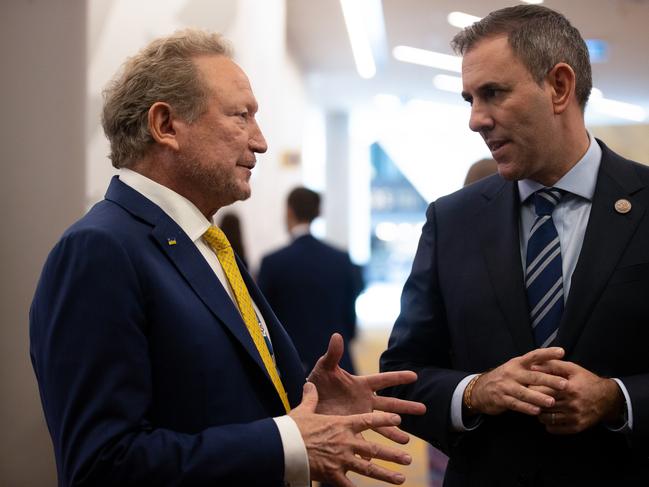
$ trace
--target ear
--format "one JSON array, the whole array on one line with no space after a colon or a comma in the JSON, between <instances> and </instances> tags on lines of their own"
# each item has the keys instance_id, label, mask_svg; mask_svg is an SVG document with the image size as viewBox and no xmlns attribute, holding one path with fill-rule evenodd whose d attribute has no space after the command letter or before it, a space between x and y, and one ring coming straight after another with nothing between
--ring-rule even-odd
<instances>
[{"instance_id":1,"label":"ear","mask_svg":"<svg viewBox=\"0 0 649 487\"><path fill-rule=\"evenodd\" d=\"M569 107L571 103L576 102L575 94L576 78L575 73L571 66L565 63L558 63L551 69L546 77L546 80L550 88L552 96L552 101L555 114L561 114Z\"/></svg>"},{"instance_id":2,"label":"ear","mask_svg":"<svg viewBox=\"0 0 649 487\"><path fill-rule=\"evenodd\" d=\"M178 126L181 121L175 117L171 109L170 105L164 102L155 102L150 108L148 112L148 127L151 135L155 142L175 151L179 149L179 142L177 136L177 130Z\"/></svg>"}]
</instances>

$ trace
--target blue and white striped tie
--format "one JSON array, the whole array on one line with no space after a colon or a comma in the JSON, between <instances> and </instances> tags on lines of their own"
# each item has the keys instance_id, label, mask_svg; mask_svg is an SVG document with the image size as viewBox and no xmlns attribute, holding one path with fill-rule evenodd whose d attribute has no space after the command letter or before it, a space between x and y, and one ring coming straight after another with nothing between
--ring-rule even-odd
<instances>
[{"instance_id":1,"label":"blue and white striped tie","mask_svg":"<svg viewBox=\"0 0 649 487\"><path fill-rule=\"evenodd\" d=\"M547 347L556 337L559 324L564 308L564 296L561 251L558 234L552 218L552 212L563 196L562 191L555 188L543 188L532 195L535 211L537 216L532 227L527 246L525 281L534 335L536 343L539 347Z\"/></svg>"}]
</instances>

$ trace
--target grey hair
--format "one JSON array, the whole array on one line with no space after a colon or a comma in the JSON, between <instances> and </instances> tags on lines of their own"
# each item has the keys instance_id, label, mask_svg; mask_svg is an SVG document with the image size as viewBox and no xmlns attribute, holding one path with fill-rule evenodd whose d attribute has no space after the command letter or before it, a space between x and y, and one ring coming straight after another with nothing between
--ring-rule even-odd
<instances>
[{"instance_id":1,"label":"grey hair","mask_svg":"<svg viewBox=\"0 0 649 487\"><path fill-rule=\"evenodd\" d=\"M103 92L104 102L102 117L102 125L111 147L110 158L114 167L118 168L131 166L146 153L153 140L148 127L148 111L155 102L167 102L178 116L189 122L196 120L206 109L208 92L193 61L195 57L203 55L220 55L232 58L232 50L228 42L219 34L193 29L184 29L166 37L156 39L124 63L120 71Z\"/></svg>"},{"instance_id":2,"label":"grey hair","mask_svg":"<svg viewBox=\"0 0 649 487\"><path fill-rule=\"evenodd\" d=\"M518 5L493 11L486 17L464 29L452 39L451 46L457 54L463 55L482 39L503 34L507 34L508 42L515 54L527 68L537 83L542 84L548 72L557 64L563 62L571 66L576 75L576 97L583 112L592 88L592 73L587 46L579 31L560 13L539 5Z\"/></svg>"}]
</instances>

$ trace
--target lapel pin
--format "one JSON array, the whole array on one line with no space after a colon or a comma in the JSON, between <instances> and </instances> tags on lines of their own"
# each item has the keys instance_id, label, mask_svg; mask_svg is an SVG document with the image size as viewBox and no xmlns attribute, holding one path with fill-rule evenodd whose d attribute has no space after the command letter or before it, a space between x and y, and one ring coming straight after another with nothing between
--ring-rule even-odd
<instances>
[{"instance_id":1,"label":"lapel pin","mask_svg":"<svg viewBox=\"0 0 649 487\"><path fill-rule=\"evenodd\" d=\"M632 208L632 205L630 201L626 199L620 199L615 202L615 203L614 207L617 212L621 214L626 214L630 212Z\"/></svg>"},{"instance_id":2,"label":"lapel pin","mask_svg":"<svg viewBox=\"0 0 649 487\"><path fill-rule=\"evenodd\" d=\"M166 239L168 240L168 245L171 246L176 245L177 243L176 239L170 238Z\"/></svg>"}]
</instances>

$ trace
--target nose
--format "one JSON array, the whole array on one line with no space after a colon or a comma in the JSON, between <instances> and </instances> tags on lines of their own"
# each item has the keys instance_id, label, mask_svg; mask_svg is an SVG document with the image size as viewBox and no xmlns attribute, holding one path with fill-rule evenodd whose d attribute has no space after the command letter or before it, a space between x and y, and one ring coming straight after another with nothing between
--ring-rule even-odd
<instances>
[{"instance_id":1,"label":"nose","mask_svg":"<svg viewBox=\"0 0 649 487\"><path fill-rule=\"evenodd\" d=\"M265 138L259 126L254 119L250 135L249 144L251 150L256 153L265 153L268 148Z\"/></svg>"},{"instance_id":2,"label":"nose","mask_svg":"<svg viewBox=\"0 0 649 487\"><path fill-rule=\"evenodd\" d=\"M474 101L471 109L471 113L469 122L469 126L472 131L477 132L493 129L494 121L486 107L482 104L476 101Z\"/></svg>"}]
</instances>

